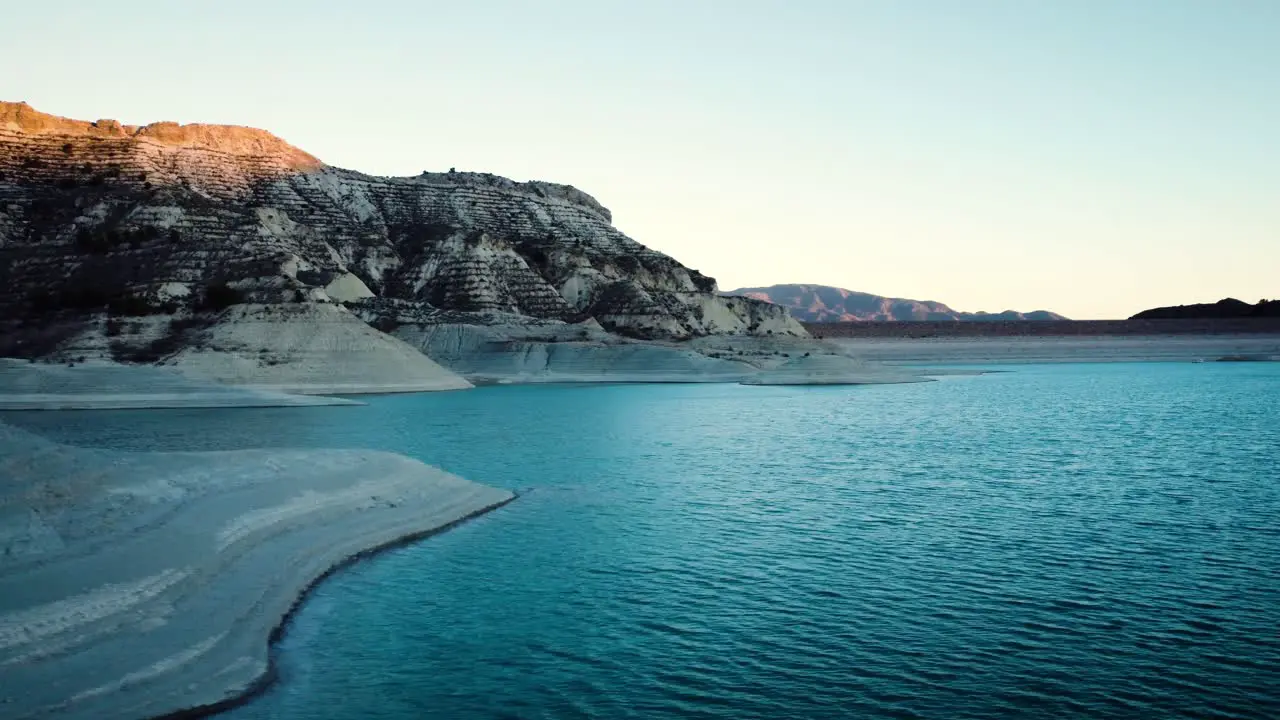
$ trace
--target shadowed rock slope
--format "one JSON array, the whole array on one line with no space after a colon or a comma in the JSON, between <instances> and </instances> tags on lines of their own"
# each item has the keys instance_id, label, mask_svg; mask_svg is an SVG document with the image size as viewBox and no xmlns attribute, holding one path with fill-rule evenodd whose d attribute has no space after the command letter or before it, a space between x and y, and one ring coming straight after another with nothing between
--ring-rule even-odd
<instances>
[{"instance_id":1,"label":"shadowed rock slope","mask_svg":"<svg viewBox=\"0 0 1280 720\"><path fill-rule=\"evenodd\" d=\"M135 127L108 120L84 122L49 116L20 103L0 103L0 324L0 355L50 355L75 347L100 348L125 361L163 361L190 347L191 332L245 317L224 311L230 306L328 305L384 331L400 325L597 322L607 331L641 339L678 339L719 333L805 335L804 329L781 308L751 299L719 297L714 280L638 243L612 227L610 212L587 194L570 186L538 182L521 183L483 173L424 173L418 177L382 178L329 166L265 131L238 127L164 123ZM263 337L261 350L273 354L272 338ZM156 316L179 325L157 328Z\"/></svg>"},{"instance_id":2,"label":"shadowed rock slope","mask_svg":"<svg viewBox=\"0 0 1280 720\"><path fill-rule=\"evenodd\" d=\"M1065 320L1064 316L1042 310L1025 313L1009 310L997 313L957 311L942 303L880 296L821 285L786 284L755 288L743 288L726 293L770 302L787 308L795 319L805 322L847 322L860 321L883 322L903 321L960 322L1030 320L1040 321Z\"/></svg>"},{"instance_id":3,"label":"shadowed rock slope","mask_svg":"<svg viewBox=\"0 0 1280 720\"><path fill-rule=\"evenodd\" d=\"M1173 306L1150 309L1131 316L1131 320L1212 319L1263 318L1280 318L1280 300L1261 300L1254 305L1232 298L1226 298L1215 303L1211 303Z\"/></svg>"}]
</instances>

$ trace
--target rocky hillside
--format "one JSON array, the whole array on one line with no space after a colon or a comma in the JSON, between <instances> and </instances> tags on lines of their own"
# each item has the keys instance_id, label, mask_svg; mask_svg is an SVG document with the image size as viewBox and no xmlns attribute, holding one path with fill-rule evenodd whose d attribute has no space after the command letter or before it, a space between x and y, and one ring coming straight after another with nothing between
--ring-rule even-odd
<instances>
[{"instance_id":1,"label":"rocky hillside","mask_svg":"<svg viewBox=\"0 0 1280 720\"><path fill-rule=\"evenodd\" d=\"M636 242L613 227L609 211L589 195L570 186L538 182L520 183L487 174L447 172L400 178L375 177L330 166L265 131L238 127L160 123L135 128L110 120L83 122L45 115L24 104L0 103L0 324L0 354L39 354L68 341L77 322L100 328L110 343L127 345L140 324L147 343L140 360L182 349L186 332L233 304L251 307L329 305L384 329L406 322L491 324L580 322L593 318L606 330L635 338L676 339L720 333L805 335L803 328L781 309L758 300L718 296L714 280ZM187 323L177 331L159 331L135 319L160 316ZM275 317L310 316L296 309Z\"/></svg>"},{"instance_id":2,"label":"rocky hillside","mask_svg":"<svg viewBox=\"0 0 1280 720\"><path fill-rule=\"evenodd\" d=\"M793 317L804 322L849 322L930 321L934 322L959 321L1063 320L1063 316L1043 310L1025 313L1009 310L997 313L977 312L973 313L957 311L939 302L886 297L828 286L814 285L785 284L766 287L737 289L726 294L770 302L788 309Z\"/></svg>"},{"instance_id":3,"label":"rocky hillside","mask_svg":"<svg viewBox=\"0 0 1280 720\"><path fill-rule=\"evenodd\" d=\"M1199 319L1271 318L1280 318L1280 300L1261 300L1254 305L1232 298L1227 298L1214 303L1207 303L1156 308L1144 311L1132 316L1130 320Z\"/></svg>"}]
</instances>

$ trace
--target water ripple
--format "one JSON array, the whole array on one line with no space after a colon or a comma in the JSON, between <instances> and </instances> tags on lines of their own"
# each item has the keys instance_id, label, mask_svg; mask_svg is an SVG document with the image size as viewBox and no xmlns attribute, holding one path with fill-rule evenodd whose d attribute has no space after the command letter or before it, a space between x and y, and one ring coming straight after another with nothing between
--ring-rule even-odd
<instances>
[{"instance_id":1,"label":"water ripple","mask_svg":"<svg viewBox=\"0 0 1280 720\"><path fill-rule=\"evenodd\" d=\"M148 447L190 417L210 449L260 445L371 446L406 452L483 482L540 490L455 532L366 561L324 583L302 609L280 647L282 682L233 718L429 717L455 718L1277 718L1280 707L1280 365L1198 365L1026 366L1005 374L902 387L828 388L655 387L489 388L458 394L377 398L369 407L246 412L98 414L78 425L62 418L4 418L80 443Z\"/></svg>"}]
</instances>

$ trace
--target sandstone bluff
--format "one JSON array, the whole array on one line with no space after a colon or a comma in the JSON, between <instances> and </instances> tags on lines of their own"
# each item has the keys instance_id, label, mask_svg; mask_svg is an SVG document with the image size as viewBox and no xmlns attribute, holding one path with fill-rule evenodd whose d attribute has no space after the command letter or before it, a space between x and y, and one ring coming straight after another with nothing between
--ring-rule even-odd
<instances>
[{"instance_id":1,"label":"sandstone bluff","mask_svg":"<svg viewBox=\"0 0 1280 720\"><path fill-rule=\"evenodd\" d=\"M217 125L158 123L139 127L108 120L84 122L44 114L21 102L0 105L0 355L73 359L84 356L179 365L227 380L305 391L336 370L338 390L360 391L370 364L413 365L408 377L387 378L384 390L466 386L465 382L425 357L442 341L452 350L479 344L527 343L532 335L602 344L668 343L713 335L805 337L805 331L783 308L749 298L719 296L714 280L636 242L613 227L609 211L588 194L569 186L454 171L388 179L332 167L263 130Z\"/></svg>"}]
</instances>

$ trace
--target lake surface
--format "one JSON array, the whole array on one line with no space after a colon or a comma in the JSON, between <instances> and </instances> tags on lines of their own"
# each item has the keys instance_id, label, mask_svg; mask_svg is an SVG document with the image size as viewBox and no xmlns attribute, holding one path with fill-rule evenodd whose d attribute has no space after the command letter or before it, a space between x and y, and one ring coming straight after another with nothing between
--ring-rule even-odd
<instances>
[{"instance_id":1,"label":"lake surface","mask_svg":"<svg viewBox=\"0 0 1280 720\"><path fill-rule=\"evenodd\" d=\"M1012 372L914 385L840 388L770 388L723 385L494 387L459 393L371 398L367 408L4 414L1 419L75 443L129 448L376 447L403 452L478 481L525 491L517 502L441 536L361 562L321 584L297 613L278 649L282 682L225 718L995 718L1280 718L1280 364L1109 364L1018 367Z\"/></svg>"}]
</instances>

